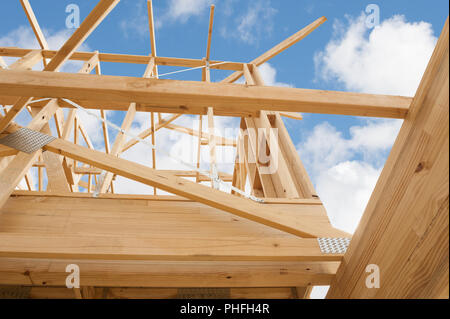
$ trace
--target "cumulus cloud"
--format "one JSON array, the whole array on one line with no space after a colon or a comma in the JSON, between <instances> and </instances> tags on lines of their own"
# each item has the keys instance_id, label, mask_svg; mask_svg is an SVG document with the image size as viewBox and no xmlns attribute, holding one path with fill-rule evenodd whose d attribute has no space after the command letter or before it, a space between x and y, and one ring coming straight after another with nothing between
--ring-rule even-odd
<instances>
[{"instance_id":1,"label":"cumulus cloud","mask_svg":"<svg viewBox=\"0 0 450 319\"><path fill-rule=\"evenodd\" d=\"M167 14L171 19L176 20L180 20L185 23L191 16L197 16L203 13L214 1L212 0L170 0Z\"/></svg>"},{"instance_id":2,"label":"cumulus cloud","mask_svg":"<svg viewBox=\"0 0 450 319\"><path fill-rule=\"evenodd\" d=\"M136 1L133 6L132 17L127 17L120 21L119 25L122 32L126 39L134 36L139 38L148 40L149 35L148 34L149 30L148 19L148 14L146 8L146 1Z\"/></svg>"},{"instance_id":3,"label":"cumulus cloud","mask_svg":"<svg viewBox=\"0 0 450 319\"><path fill-rule=\"evenodd\" d=\"M291 87L293 87L293 85L286 83L280 82L276 80L277 72L277 70L269 63L264 63L258 68L262 78L267 86Z\"/></svg>"},{"instance_id":4,"label":"cumulus cloud","mask_svg":"<svg viewBox=\"0 0 450 319\"><path fill-rule=\"evenodd\" d=\"M366 17L363 13L359 18L347 17L348 23L344 23L338 20L334 24L334 36L323 51L316 54L315 61L318 78L327 81L336 81L349 90L370 93L401 95L412 96L414 95L437 40L433 34L432 25L424 21L418 22L408 22L403 15L396 15L384 21L373 29L367 29L365 22Z\"/></svg>"},{"instance_id":5,"label":"cumulus cloud","mask_svg":"<svg viewBox=\"0 0 450 319\"><path fill-rule=\"evenodd\" d=\"M237 28L237 33L231 33L236 36L242 41L251 44L255 44L262 34L271 34L273 27L273 17L277 11L273 8L271 6L270 0L259 0L261 1L252 2L249 6L246 13L237 18L238 25Z\"/></svg>"},{"instance_id":6,"label":"cumulus cloud","mask_svg":"<svg viewBox=\"0 0 450 319\"><path fill-rule=\"evenodd\" d=\"M365 120L363 125L350 127L350 138L345 138L342 133L329 123L325 122L316 126L308 137L298 145L299 152L316 186L317 191L324 203L331 221L334 226L351 233L355 230L380 173L387 155L395 140L401 125L401 120Z\"/></svg>"}]
</instances>

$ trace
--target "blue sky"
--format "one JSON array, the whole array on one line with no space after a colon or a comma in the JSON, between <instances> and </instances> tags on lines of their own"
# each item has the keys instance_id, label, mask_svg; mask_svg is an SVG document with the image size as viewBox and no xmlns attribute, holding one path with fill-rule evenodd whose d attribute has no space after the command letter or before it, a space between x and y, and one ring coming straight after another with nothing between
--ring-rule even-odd
<instances>
[{"instance_id":1,"label":"blue sky","mask_svg":"<svg viewBox=\"0 0 450 319\"><path fill-rule=\"evenodd\" d=\"M210 3L216 4L211 59L248 62L321 16L326 16L328 21L299 43L277 56L261 67L261 72L268 85L288 85L293 87L413 96L449 12L448 1L443 0L423 1L399 0L368 2L364 1L270 0L239 1L235 0L153 0L157 27L156 34L158 56L201 58L205 56ZM303 121L286 119L285 123L334 225L349 232L354 232L402 122L398 120L372 119L344 116L304 114ZM146 4L145 0L122 0L87 40L80 50L147 55L150 51ZM66 28L66 6L73 3L79 5L82 20L98 1L77 0L64 1L30 0L31 4L53 50L57 49L72 32ZM0 46L24 46L33 47L37 45L19 1L3 1L0 13ZM141 76L145 69L144 65L102 63L102 74ZM371 3L378 5L380 14L380 25L369 29L365 23L364 10ZM169 145L181 155L189 142L185 136L176 136L175 142L165 132L158 143ZM151 157L149 150L138 145L123 157L139 161ZM164 78L190 80L201 80L201 72L196 70ZM137 134L148 125L148 115L139 115L131 131ZM98 123L85 118L85 123L95 142L100 140ZM120 179L123 192L147 192L140 186ZM211 80L219 81L229 74L225 71L213 71ZM237 123L226 119L217 119L219 128ZM120 125L124 113L109 118ZM189 117L184 116L179 123L190 127ZM178 68L160 67L160 73L170 72ZM167 161L162 157L157 160L161 169ZM75 71L78 65L69 65L71 71ZM111 131L112 140L116 134Z\"/></svg>"}]
</instances>

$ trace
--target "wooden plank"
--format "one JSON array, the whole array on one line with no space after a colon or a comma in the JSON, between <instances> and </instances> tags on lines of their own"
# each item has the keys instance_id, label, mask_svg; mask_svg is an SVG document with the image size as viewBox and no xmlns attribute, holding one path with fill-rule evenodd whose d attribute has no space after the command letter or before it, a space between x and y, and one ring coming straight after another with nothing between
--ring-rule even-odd
<instances>
[{"instance_id":1,"label":"wooden plank","mask_svg":"<svg viewBox=\"0 0 450 319\"><path fill-rule=\"evenodd\" d=\"M138 78L118 76L93 75L7 70L0 70L0 95L49 96L63 98L109 102L129 102L144 103L149 106L172 109L176 111L190 112L190 108L205 108L212 105L216 109L227 109L232 110L238 108L256 112L262 110L303 112L365 116L402 118L406 115L411 101L408 97L329 91L292 88L249 86L234 84L212 83Z\"/></svg>"},{"instance_id":2,"label":"wooden plank","mask_svg":"<svg viewBox=\"0 0 450 319\"><path fill-rule=\"evenodd\" d=\"M203 131L203 116L201 115L199 116L198 129L197 149L197 157L196 166L197 170L199 170L201 165L201 155L202 137L202 133L199 133ZM197 171L196 179L196 183L199 183L200 181L200 175Z\"/></svg>"},{"instance_id":3,"label":"wooden plank","mask_svg":"<svg viewBox=\"0 0 450 319\"><path fill-rule=\"evenodd\" d=\"M244 118L241 126L245 135L241 136L245 145L244 149L241 153L243 155L248 167L250 183L254 193L257 189L261 189L263 193L263 197L287 197L282 194L278 196L274 182L269 174L261 174L260 171L261 166L259 162L258 156L260 148L258 144L258 128L253 118Z\"/></svg>"},{"instance_id":4,"label":"wooden plank","mask_svg":"<svg viewBox=\"0 0 450 319\"><path fill-rule=\"evenodd\" d=\"M159 171L172 174L179 177L196 177L198 173L197 171L193 171L173 170L157 170ZM218 171L219 178L224 181L227 182L231 182L232 180L232 175L227 173L219 172ZM200 173L199 181L210 181L210 178L201 174Z\"/></svg>"},{"instance_id":5,"label":"wooden plank","mask_svg":"<svg viewBox=\"0 0 450 319\"><path fill-rule=\"evenodd\" d=\"M221 288L216 289L212 288L205 290L201 288L197 290L195 289L161 288L134 288L126 287L120 288L90 287L81 287L81 294L84 299L176 299L190 297L189 299L204 299L213 296L219 296L216 298L229 299L289 299L296 298L297 294L295 288L288 287L250 288ZM73 299L75 295L73 291L64 287L31 287L29 295L29 299Z\"/></svg>"},{"instance_id":6,"label":"wooden plank","mask_svg":"<svg viewBox=\"0 0 450 319\"><path fill-rule=\"evenodd\" d=\"M109 154L110 152L109 134L107 122L106 114L105 110L100 110L100 114L102 119L103 119L102 124L102 128L104 140L105 152ZM99 60L95 67L95 71L97 75L100 75L101 73L101 69L100 62ZM96 51L97 54L96 54L98 58L98 51Z\"/></svg>"},{"instance_id":7,"label":"wooden plank","mask_svg":"<svg viewBox=\"0 0 450 319\"><path fill-rule=\"evenodd\" d=\"M18 152L17 150L4 145L1 145L0 143L0 157L12 156L17 154Z\"/></svg>"},{"instance_id":8,"label":"wooden plank","mask_svg":"<svg viewBox=\"0 0 450 319\"><path fill-rule=\"evenodd\" d=\"M301 113L289 112L280 112L280 115L284 117L287 117L292 119L301 120L303 119L303 117Z\"/></svg>"},{"instance_id":9,"label":"wooden plank","mask_svg":"<svg viewBox=\"0 0 450 319\"><path fill-rule=\"evenodd\" d=\"M156 42L155 31L154 20L153 9L152 0L147 0L148 15L149 25L150 36L151 52L151 56L154 58L157 56L156 49ZM159 78L158 77L158 68L155 59L152 59L154 65L153 65L152 69L153 77Z\"/></svg>"},{"instance_id":10,"label":"wooden plank","mask_svg":"<svg viewBox=\"0 0 450 319\"><path fill-rule=\"evenodd\" d=\"M213 27L214 16L214 12L215 6L213 5L211 5L210 10L210 15L208 31L208 37L207 44L206 53L205 57L208 62L210 59L211 43Z\"/></svg>"},{"instance_id":11,"label":"wooden plank","mask_svg":"<svg viewBox=\"0 0 450 319\"><path fill-rule=\"evenodd\" d=\"M300 30L288 38L278 44L263 54L252 61L251 63L259 66L298 42L304 38L308 35L327 20L324 16L311 23L311 24ZM243 75L243 71L237 71L232 74L223 80L221 82L227 83L231 83L236 81Z\"/></svg>"},{"instance_id":12,"label":"wooden plank","mask_svg":"<svg viewBox=\"0 0 450 319\"><path fill-rule=\"evenodd\" d=\"M135 200L158 201L177 201L192 202L192 200L178 196L168 195L160 195L130 194L115 194L107 193L105 194L99 194L98 198L113 199L131 199ZM62 193L54 192L50 193L44 192L35 192L15 190L11 196L31 196L50 197L73 198L92 198L92 194L80 193ZM264 198L264 201L268 204L282 204L305 205L323 205L319 199L295 199L273 198ZM81 167L77 169L81 169Z\"/></svg>"},{"instance_id":13,"label":"wooden plank","mask_svg":"<svg viewBox=\"0 0 450 319\"><path fill-rule=\"evenodd\" d=\"M185 197L248 219L297 235L305 237L324 237L328 232L322 227L306 223L292 214L285 214L281 211L273 210L266 206L244 198L238 198L229 194L183 179L178 178L173 175L161 173L142 165L118 158L114 156L85 148L60 139L57 139L45 146L45 149L92 165L99 168L106 170L118 175Z\"/></svg>"},{"instance_id":14,"label":"wooden plank","mask_svg":"<svg viewBox=\"0 0 450 319\"><path fill-rule=\"evenodd\" d=\"M31 70L33 66L37 64L40 61L42 61L42 55L41 50L34 50L29 53L9 66L10 69L25 70Z\"/></svg>"},{"instance_id":15,"label":"wooden plank","mask_svg":"<svg viewBox=\"0 0 450 319\"><path fill-rule=\"evenodd\" d=\"M175 240L168 238L137 237L97 236L76 236L68 234L34 234L30 236L19 233L0 233L0 257L23 258L78 259L101 260L161 260L184 261L231 261L235 260L250 261L340 261L343 254L325 254L321 253L317 240L309 238L277 238L276 240L265 238L254 239L250 238L222 238L218 239L208 238L179 238ZM281 248L274 250L274 245Z\"/></svg>"},{"instance_id":16,"label":"wooden plank","mask_svg":"<svg viewBox=\"0 0 450 319\"><path fill-rule=\"evenodd\" d=\"M48 43L47 42L43 34L38 22L30 4L28 0L20 0L22 6L26 14L34 33L39 44L42 50L43 49L49 49Z\"/></svg>"},{"instance_id":17,"label":"wooden plank","mask_svg":"<svg viewBox=\"0 0 450 319\"><path fill-rule=\"evenodd\" d=\"M202 107L193 107L185 108L181 106L179 107L163 107L161 106L157 107L149 105L145 103L137 103L136 108L138 112L152 112L163 113L186 114L201 114L206 115L207 108ZM104 101L82 100L73 99L73 101L85 108L89 109L121 111L126 111L130 103L117 101L107 102ZM216 110L216 115L219 116L253 117L258 115L258 111L235 108L220 108ZM15 103L19 97L0 95L0 104L11 105ZM62 108L67 108L71 109L75 108L73 105L59 98L59 102ZM33 102L35 106L43 107L45 104L43 101Z\"/></svg>"},{"instance_id":18,"label":"wooden plank","mask_svg":"<svg viewBox=\"0 0 450 319\"><path fill-rule=\"evenodd\" d=\"M129 108L122 123L121 127L122 131L117 133L116 138L112 147L110 154L114 156L118 156L125 142L126 135L122 132L127 132L131 125L133 120L136 113L136 103L131 103ZM97 191L100 193L106 193L109 188L113 178L113 174L108 171L97 187Z\"/></svg>"},{"instance_id":19,"label":"wooden plank","mask_svg":"<svg viewBox=\"0 0 450 319\"><path fill-rule=\"evenodd\" d=\"M101 287L169 287L173 288L212 287L280 287L303 286L309 283L317 285L326 285L330 283L339 265L339 262L209 262L202 261L198 262L138 261L105 261L71 260L69 261L80 266L81 272L81 282L85 285ZM49 287L64 286L67 275L65 271L68 260L0 258L0 284L7 285L32 285Z\"/></svg>"},{"instance_id":20,"label":"wooden plank","mask_svg":"<svg viewBox=\"0 0 450 319\"><path fill-rule=\"evenodd\" d=\"M215 134L214 115L214 111L213 107L207 107L208 131L208 142L210 158L210 163L211 187L218 189L220 186L215 182L214 178L217 173L216 158L216 141ZM210 63L205 59L206 67L202 69L202 80L209 83L211 82L210 71L208 64ZM211 6L211 20L214 12L214 6ZM212 29L212 23L210 19L210 26ZM198 134L200 134L200 130Z\"/></svg>"},{"instance_id":21,"label":"wooden plank","mask_svg":"<svg viewBox=\"0 0 450 319\"><path fill-rule=\"evenodd\" d=\"M116 53L100 53L99 58L101 62L137 64L143 64L147 65L149 63L151 56L145 55L115 54ZM169 57L163 57L159 56L154 58L157 65L172 66L191 68L203 66L204 64L203 59L192 59ZM242 70L244 63L238 62L210 60L212 70L213 69L238 71ZM28 49L9 47L0 47L0 56L15 57L22 57L28 53L33 49ZM93 52L74 52L69 59L79 61L87 61L92 56ZM51 50L43 50L42 53L45 58L52 58L56 55L57 51Z\"/></svg>"},{"instance_id":22,"label":"wooden plank","mask_svg":"<svg viewBox=\"0 0 450 319\"><path fill-rule=\"evenodd\" d=\"M42 157L46 167L47 178L48 178L47 190L51 191L64 192L69 192L70 190L68 183L67 185L66 175L62 163L64 159L54 153L44 152L42 155ZM48 123L43 126L41 132L48 135L52 135L52 133ZM39 112L41 108L36 108L32 107L32 116L35 117ZM52 102L57 104L56 99Z\"/></svg>"},{"instance_id":23,"label":"wooden plank","mask_svg":"<svg viewBox=\"0 0 450 319\"><path fill-rule=\"evenodd\" d=\"M404 122L348 250L345 256L345 260L328 292L328 298L448 298L449 262L449 93L449 28L448 18L418 89L409 113ZM365 283L367 277L366 268L370 264L376 264L380 270L380 289L368 289Z\"/></svg>"},{"instance_id":24,"label":"wooden plank","mask_svg":"<svg viewBox=\"0 0 450 319\"><path fill-rule=\"evenodd\" d=\"M228 215L218 210L196 202L128 200L118 199L46 196L46 197L17 196L11 198L3 209L0 218L0 255L4 257L31 258L46 258L116 260L246 260L339 261L342 255L321 254L317 239L305 239L238 217ZM321 214L321 207L317 205L300 205L296 207L289 205L288 211L323 228L328 222L326 216ZM274 210L287 211L284 205L275 205Z\"/></svg>"},{"instance_id":25,"label":"wooden plank","mask_svg":"<svg viewBox=\"0 0 450 319\"><path fill-rule=\"evenodd\" d=\"M155 169L156 169L156 148L155 150L156 144L156 140L155 135L157 134L152 134L151 137L151 142L154 147L152 149L152 168ZM154 112L151 112L151 116L150 121L151 123L151 127L150 127L153 132L155 132L155 121ZM154 195L156 195L156 188L153 188Z\"/></svg>"}]
</instances>

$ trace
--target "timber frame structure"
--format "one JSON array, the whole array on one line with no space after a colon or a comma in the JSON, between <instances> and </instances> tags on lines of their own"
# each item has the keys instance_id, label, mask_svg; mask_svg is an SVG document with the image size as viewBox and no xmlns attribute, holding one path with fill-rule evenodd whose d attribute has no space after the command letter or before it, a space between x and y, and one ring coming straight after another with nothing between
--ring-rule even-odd
<instances>
[{"instance_id":1,"label":"timber frame structure","mask_svg":"<svg viewBox=\"0 0 450 319\"><path fill-rule=\"evenodd\" d=\"M211 9L206 55L203 59L170 58L157 56L151 0L147 0L150 32L150 54L146 56L76 51L120 0L101 0L59 51L50 50L28 0L20 0L42 49L0 47L0 141L13 140L9 147L0 143L0 296L43 298L307 298L315 285L331 285L328 298L449 298L449 54L448 19L415 97L405 97L265 86L257 67L301 40L327 20L321 17L249 63L210 60L214 5ZM404 122L354 237L332 227L322 203L311 182L283 123L282 117L301 119L300 112L399 118ZM155 133L163 128L189 134L198 140L198 155L202 146L209 147L211 170L206 176L197 171L157 170L154 148L151 167L123 159L120 155L146 138L156 145ZM95 149L81 121L79 108L98 110L103 121L104 151ZM232 116L241 118L241 130L261 129L232 140L215 135L214 116ZM159 65L202 69L202 82L158 79ZM142 78L101 75L101 62L141 64L145 70ZM155 194L139 195L116 194L113 181L117 175L152 186ZM216 147L235 146L236 162L233 174L216 172ZM38 137L53 135L49 121L54 121L57 133L35 150L25 152L10 146L28 142L29 137L19 137L23 131ZM127 111L119 132L110 146L105 110ZM149 128L138 135L139 139L126 139L136 112L149 112ZM365 285L368 264L377 264L381 272L381 288L370 289ZM81 288L66 289L67 264L77 264L80 270ZM200 129L194 130L171 123L185 113L199 117ZM262 141L271 161L277 161L277 171L266 173L264 164L257 160ZM84 61L78 74L57 72L67 60ZM219 83L210 83L210 69L235 71ZM25 128L13 121L20 112L29 112L33 118ZM219 189L216 184L219 180L234 187L230 194ZM38 188L34 188L30 169L38 170ZM17 57L17 61L7 66L2 57ZM202 117L207 116L208 132L202 130ZM275 142L267 131L276 128L278 136ZM42 72L30 70L40 62L44 63ZM156 195L156 188L175 195ZM244 75L245 84L232 84ZM247 183L252 197L243 194Z\"/></svg>"}]
</instances>

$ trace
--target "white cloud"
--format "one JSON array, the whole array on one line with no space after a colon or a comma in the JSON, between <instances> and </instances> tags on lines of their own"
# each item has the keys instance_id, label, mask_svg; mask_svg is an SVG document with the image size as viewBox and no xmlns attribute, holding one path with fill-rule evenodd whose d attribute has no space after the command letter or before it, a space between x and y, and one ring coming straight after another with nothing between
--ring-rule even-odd
<instances>
[{"instance_id":1,"label":"white cloud","mask_svg":"<svg viewBox=\"0 0 450 319\"><path fill-rule=\"evenodd\" d=\"M146 8L146 1L135 1L132 11L132 16L129 16L124 19L120 21L119 25L122 32L126 38L134 36L143 39L145 38L148 42L149 36L149 29L148 14Z\"/></svg>"},{"instance_id":2,"label":"white cloud","mask_svg":"<svg viewBox=\"0 0 450 319\"><path fill-rule=\"evenodd\" d=\"M239 23L237 27L237 34L242 41L251 44L255 43L260 36L264 33L269 34L272 32L273 27L273 23L272 19L276 12L275 8L272 8L269 0L261 0L257 2L253 1L244 15L238 18Z\"/></svg>"},{"instance_id":3,"label":"white cloud","mask_svg":"<svg viewBox=\"0 0 450 319\"><path fill-rule=\"evenodd\" d=\"M401 120L365 120L364 125L351 127L349 131L351 137L347 138L333 126L326 122L316 126L311 133L298 147L303 160L316 186L319 195L323 201L331 221L334 226L348 232L353 233L360 219L380 173L386 157L398 133L401 124Z\"/></svg>"},{"instance_id":4,"label":"white cloud","mask_svg":"<svg viewBox=\"0 0 450 319\"><path fill-rule=\"evenodd\" d=\"M381 168L376 168L367 163L359 161L345 161L337 164L320 173L316 180L316 187L329 213L331 223L336 227L351 233L355 231L363 212L381 171Z\"/></svg>"},{"instance_id":5,"label":"white cloud","mask_svg":"<svg viewBox=\"0 0 450 319\"><path fill-rule=\"evenodd\" d=\"M405 17L401 15L396 15L384 21L378 26L370 30L365 27L365 16L363 13L359 18L355 19L348 17L349 22L348 26L337 20L334 25L335 34L324 50L315 55L316 71L319 79L329 80L336 80L348 90L371 93L413 96L417 88L435 45L437 39L433 34L432 26L426 22L407 22Z\"/></svg>"},{"instance_id":6,"label":"white cloud","mask_svg":"<svg viewBox=\"0 0 450 319\"><path fill-rule=\"evenodd\" d=\"M291 87L293 87L293 85L281 82L276 81L277 71L272 65L268 63L264 63L258 68L262 78L267 86Z\"/></svg>"},{"instance_id":7,"label":"white cloud","mask_svg":"<svg viewBox=\"0 0 450 319\"><path fill-rule=\"evenodd\" d=\"M185 23L191 16L197 16L203 13L210 5L215 2L212 0L170 0L167 14L170 19L175 20L180 20Z\"/></svg>"},{"instance_id":8,"label":"white cloud","mask_svg":"<svg viewBox=\"0 0 450 319\"><path fill-rule=\"evenodd\" d=\"M248 44L255 44L263 36L270 36L273 30L274 23L273 22L273 17L278 11L271 6L271 0L258 0L252 1L248 7L246 12L242 14L234 13L234 8L232 7L233 1L229 0L226 4L226 15L231 16L233 12L236 17L233 21L233 28L225 24L220 27L220 33L223 38L236 38Z\"/></svg>"}]
</instances>

